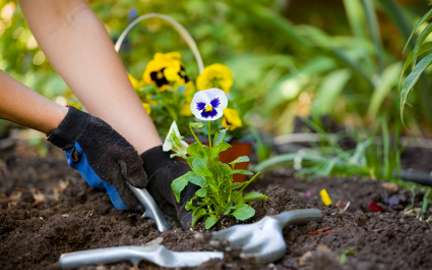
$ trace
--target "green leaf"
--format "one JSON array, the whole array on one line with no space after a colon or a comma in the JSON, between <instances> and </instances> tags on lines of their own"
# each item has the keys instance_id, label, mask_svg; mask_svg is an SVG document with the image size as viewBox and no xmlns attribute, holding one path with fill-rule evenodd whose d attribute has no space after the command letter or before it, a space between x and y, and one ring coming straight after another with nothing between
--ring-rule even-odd
<instances>
[{"instance_id":1,"label":"green leaf","mask_svg":"<svg viewBox=\"0 0 432 270\"><path fill-rule=\"evenodd\" d=\"M204 151L206 146L200 144L196 142L192 144L187 148L187 151L188 155L193 157L196 158L200 157L204 157Z\"/></svg>"},{"instance_id":2,"label":"green leaf","mask_svg":"<svg viewBox=\"0 0 432 270\"><path fill-rule=\"evenodd\" d=\"M220 153L232 147L231 146L228 142L223 141L218 144L219 145L214 145L211 149L213 157L218 157Z\"/></svg>"},{"instance_id":3,"label":"green leaf","mask_svg":"<svg viewBox=\"0 0 432 270\"><path fill-rule=\"evenodd\" d=\"M201 158L194 158L192 162L192 169L196 176L204 177L205 176L211 176L212 174L208 168L208 164L207 164L206 160L205 160ZM196 180L199 181L201 180Z\"/></svg>"},{"instance_id":4,"label":"green leaf","mask_svg":"<svg viewBox=\"0 0 432 270\"><path fill-rule=\"evenodd\" d=\"M230 165L234 165L239 163L250 162L250 158L247 156L241 156L237 158L229 163Z\"/></svg>"},{"instance_id":5,"label":"green leaf","mask_svg":"<svg viewBox=\"0 0 432 270\"><path fill-rule=\"evenodd\" d=\"M190 177L189 178L189 182L190 182L200 187L204 187L206 185L206 181L205 178L201 177L202 176L196 175L195 174Z\"/></svg>"},{"instance_id":6,"label":"green leaf","mask_svg":"<svg viewBox=\"0 0 432 270\"><path fill-rule=\"evenodd\" d=\"M185 208L188 212L189 211L193 209L194 208L193 199L193 198L191 199L186 203Z\"/></svg>"},{"instance_id":7,"label":"green leaf","mask_svg":"<svg viewBox=\"0 0 432 270\"><path fill-rule=\"evenodd\" d=\"M351 73L347 70L338 70L331 73L325 77L318 90L317 96L314 100L312 107L312 114L315 116L320 116L332 112L339 99L340 94L344 88L351 76Z\"/></svg>"},{"instance_id":8,"label":"green leaf","mask_svg":"<svg viewBox=\"0 0 432 270\"><path fill-rule=\"evenodd\" d=\"M239 204L236 209L232 214L237 220L244 221L254 216L255 214L255 209L250 206L247 204Z\"/></svg>"},{"instance_id":9,"label":"green leaf","mask_svg":"<svg viewBox=\"0 0 432 270\"><path fill-rule=\"evenodd\" d=\"M415 46L412 52L412 57L413 57L412 62L412 66L414 69L416 62L417 64L417 59L419 55L420 50L423 44L426 39L430 34L432 31L432 24L429 24L420 34L416 40L415 42Z\"/></svg>"},{"instance_id":10,"label":"green leaf","mask_svg":"<svg viewBox=\"0 0 432 270\"><path fill-rule=\"evenodd\" d=\"M232 169L231 174L238 174L247 175L251 176L255 174L254 173L248 170L235 169L237 170L233 170Z\"/></svg>"},{"instance_id":11,"label":"green leaf","mask_svg":"<svg viewBox=\"0 0 432 270\"><path fill-rule=\"evenodd\" d=\"M351 29L353 33L356 37L364 39L366 37L365 28L365 15L362 8L361 2L358 0L344 0L343 3L345 8L345 12L349 22Z\"/></svg>"},{"instance_id":12,"label":"green leaf","mask_svg":"<svg viewBox=\"0 0 432 270\"><path fill-rule=\"evenodd\" d=\"M189 125L190 127L196 129L200 129L204 127L204 124L201 122L191 122Z\"/></svg>"},{"instance_id":13,"label":"green leaf","mask_svg":"<svg viewBox=\"0 0 432 270\"><path fill-rule=\"evenodd\" d=\"M278 166L293 162L299 154L295 153L290 153L288 154L284 154L275 156L263 161L260 163L256 165L254 169L258 171L264 171L276 166Z\"/></svg>"},{"instance_id":14,"label":"green leaf","mask_svg":"<svg viewBox=\"0 0 432 270\"><path fill-rule=\"evenodd\" d=\"M384 52L382 44L378 22L375 11L374 5L374 1L370 0L362 0L363 7L366 18L367 26L373 43L376 51L376 55L378 62L380 71L382 70L384 63Z\"/></svg>"},{"instance_id":15,"label":"green leaf","mask_svg":"<svg viewBox=\"0 0 432 270\"><path fill-rule=\"evenodd\" d=\"M190 171L190 172L187 173L175 179L171 184L171 188L174 193L177 202L181 201L180 200L180 195L188 183L189 181L189 177L194 173Z\"/></svg>"},{"instance_id":16,"label":"green leaf","mask_svg":"<svg viewBox=\"0 0 432 270\"><path fill-rule=\"evenodd\" d=\"M406 58L403 64L400 76L400 81L402 81L403 77L403 75L407 74L407 70L409 70L412 66L413 59L413 55L411 52ZM421 58L426 55L431 53L432 49L432 42L425 42L423 46L420 49L420 50L417 55L417 58ZM401 82L400 85L402 84Z\"/></svg>"},{"instance_id":17,"label":"green leaf","mask_svg":"<svg viewBox=\"0 0 432 270\"><path fill-rule=\"evenodd\" d=\"M432 54L429 54L419 61L417 65L414 68L408 75L403 82L400 92L400 106L401 118L403 119L405 104L406 106L407 99L410 92L413 88L419 79L422 74L426 69L432 62Z\"/></svg>"},{"instance_id":18,"label":"green leaf","mask_svg":"<svg viewBox=\"0 0 432 270\"><path fill-rule=\"evenodd\" d=\"M192 222L191 224L193 228L199 220L208 213L206 211L204 208L197 208L199 209L195 209L195 210L192 214Z\"/></svg>"},{"instance_id":19,"label":"green leaf","mask_svg":"<svg viewBox=\"0 0 432 270\"><path fill-rule=\"evenodd\" d=\"M216 216L212 215L213 216L209 216L205 221L205 229L207 229L207 230L214 226L218 221L219 220Z\"/></svg>"},{"instance_id":20,"label":"green leaf","mask_svg":"<svg viewBox=\"0 0 432 270\"><path fill-rule=\"evenodd\" d=\"M223 129L221 130L215 134L214 138L213 143L214 146L218 146L219 144L223 142L226 135L226 131L227 130Z\"/></svg>"},{"instance_id":21,"label":"green leaf","mask_svg":"<svg viewBox=\"0 0 432 270\"><path fill-rule=\"evenodd\" d=\"M242 192L237 191L233 191L235 192L232 192L231 197L231 201L235 202L236 204L240 204L244 202L243 196Z\"/></svg>"},{"instance_id":22,"label":"green leaf","mask_svg":"<svg viewBox=\"0 0 432 270\"><path fill-rule=\"evenodd\" d=\"M242 182L239 190L242 191L244 190L257 179L261 172L259 172L254 175L248 180L244 182Z\"/></svg>"},{"instance_id":23,"label":"green leaf","mask_svg":"<svg viewBox=\"0 0 432 270\"><path fill-rule=\"evenodd\" d=\"M254 192L250 192L244 195L244 201L246 202L258 200L267 200L268 198L268 196L260 192L252 191Z\"/></svg>"},{"instance_id":24,"label":"green leaf","mask_svg":"<svg viewBox=\"0 0 432 270\"><path fill-rule=\"evenodd\" d=\"M397 86L400 74L402 67L399 62L394 64L387 67L384 71L378 82L375 90L373 93L368 110L368 115L372 120L376 117L382 104L386 97L395 86Z\"/></svg>"},{"instance_id":25,"label":"green leaf","mask_svg":"<svg viewBox=\"0 0 432 270\"><path fill-rule=\"evenodd\" d=\"M423 23L427 21L431 18L432 18L432 9L430 9L424 16L417 21L415 26L414 26L413 30L408 38L404 49L405 51L408 47L411 41L416 33L416 31Z\"/></svg>"},{"instance_id":26,"label":"green leaf","mask_svg":"<svg viewBox=\"0 0 432 270\"><path fill-rule=\"evenodd\" d=\"M183 158L187 158L186 157L187 150L189 145L184 141L183 142L183 138L180 133L177 125L175 121L173 121L171 125L168 133L163 144L163 151L166 152L170 151L175 154L171 154L171 158L173 156L178 156Z\"/></svg>"},{"instance_id":27,"label":"green leaf","mask_svg":"<svg viewBox=\"0 0 432 270\"><path fill-rule=\"evenodd\" d=\"M229 206L231 207L226 207L225 211L224 211L223 215L225 215L225 216L230 214L232 211L233 210L237 207L234 206Z\"/></svg>"},{"instance_id":28,"label":"green leaf","mask_svg":"<svg viewBox=\"0 0 432 270\"><path fill-rule=\"evenodd\" d=\"M207 196L207 189L203 188L199 188L201 189L197 190L195 194L197 194L195 195L201 198L203 198Z\"/></svg>"},{"instance_id":29,"label":"green leaf","mask_svg":"<svg viewBox=\"0 0 432 270\"><path fill-rule=\"evenodd\" d=\"M213 172L214 174L212 178L216 178L220 179L225 178L229 178L231 177L232 167L231 167L227 164L224 163L220 161L216 161L209 164L209 170Z\"/></svg>"},{"instance_id":30,"label":"green leaf","mask_svg":"<svg viewBox=\"0 0 432 270\"><path fill-rule=\"evenodd\" d=\"M353 74L356 74L361 78L367 83L369 87L373 87L374 85L371 77L369 73L371 71L370 70L366 68L355 59L346 51L340 48L328 47L323 47L319 49L321 49L338 62L349 69L350 69Z\"/></svg>"}]
</instances>

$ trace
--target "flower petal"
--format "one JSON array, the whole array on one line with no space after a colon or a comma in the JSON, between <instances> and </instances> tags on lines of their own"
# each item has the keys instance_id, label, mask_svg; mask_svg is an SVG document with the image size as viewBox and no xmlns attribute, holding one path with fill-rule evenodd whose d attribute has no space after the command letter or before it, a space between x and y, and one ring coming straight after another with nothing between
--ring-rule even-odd
<instances>
[{"instance_id":1,"label":"flower petal","mask_svg":"<svg viewBox=\"0 0 432 270\"><path fill-rule=\"evenodd\" d=\"M220 64L213 64L206 67L202 73L198 76L197 81L197 85L198 89L206 89L212 87L217 87L223 90L228 93L230 90L233 83L233 77L232 73L228 67L224 65Z\"/></svg>"},{"instance_id":2,"label":"flower petal","mask_svg":"<svg viewBox=\"0 0 432 270\"><path fill-rule=\"evenodd\" d=\"M197 102L196 106L199 111L205 110L206 104L205 102Z\"/></svg>"},{"instance_id":3,"label":"flower petal","mask_svg":"<svg viewBox=\"0 0 432 270\"><path fill-rule=\"evenodd\" d=\"M174 153L170 155L173 156L177 156L185 158L187 154L187 152L188 144L183 140L183 136L181 136L180 132L177 125L175 121L173 121L171 125L168 133L164 141L162 148L164 152L168 152L171 151Z\"/></svg>"},{"instance_id":4,"label":"flower petal","mask_svg":"<svg viewBox=\"0 0 432 270\"><path fill-rule=\"evenodd\" d=\"M224 91L218 88L211 88L211 89L199 91L198 93L201 92L205 92L205 93L208 97L209 102L214 99L217 98L219 99L220 104L220 108L222 108L222 110L226 108L228 103L227 97Z\"/></svg>"},{"instance_id":5,"label":"flower petal","mask_svg":"<svg viewBox=\"0 0 432 270\"><path fill-rule=\"evenodd\" d=\"M218 111L215 109L214 109L211 111L202 110L200 115L204 118L207 119L214 120L212 119L218 115Z\"/></svg>"},{"instance_id":6,"label":"flower petal","mask_svg":"<svg viewBox=\"0 0 432 270\"><path fill-rule=\"evenodd\" d=\"M213 108L218 108L219 104L220 106L220 102L219 98L215 98L211 100L210 104L211 104Z\"/></svg>"},{"instance_id":7,"label":"flower petal","mask_svg":"<svg viewBox=\"0 0 432 270\"><path fill-rule=\"evenodd\" d=\"M228 101L226 95L221 89L213 88L206 90L198 91L194 96L190 105L191 111L197 119L204 121L211 121L219 119L223 114L223 112L227 105ZM205 109L207 105L210 105L212 109L208 111Z\"/></svg>"}]
</instances>

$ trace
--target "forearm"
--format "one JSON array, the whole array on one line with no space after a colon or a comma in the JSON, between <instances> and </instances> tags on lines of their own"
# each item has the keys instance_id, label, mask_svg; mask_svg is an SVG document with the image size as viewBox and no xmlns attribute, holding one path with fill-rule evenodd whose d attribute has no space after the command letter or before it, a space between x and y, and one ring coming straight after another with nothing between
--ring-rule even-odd
<instances>
[{"instance_id":1,"label":"forearm","mask_svg":"<svg viewBox=\"0 0 432 270\"><path fill-rule=\"evenodd\" d=\"M35 36L51 63L62 76L89 112L100 117L109 123L141 152L149 148L160 144L160 140L150 119L146 114L139 99L132 89L127 77L127 73L122 64L105 29L92 12L86 5L84 1L76 0L21 0L23 11Z\"/></svg>"},{"instance_id":2,"label":"forearm","mask_svg":"<svg viewBox=\"0 0 432 270\"><path fill-rule=\"evenodd\" d=\"M67 111L67 108L50 101L24 86L13 79L3 72L0 71L0 118L6 119L31 128L47 133L57 127L64 117Z\"/></svg>"}]
</instances>

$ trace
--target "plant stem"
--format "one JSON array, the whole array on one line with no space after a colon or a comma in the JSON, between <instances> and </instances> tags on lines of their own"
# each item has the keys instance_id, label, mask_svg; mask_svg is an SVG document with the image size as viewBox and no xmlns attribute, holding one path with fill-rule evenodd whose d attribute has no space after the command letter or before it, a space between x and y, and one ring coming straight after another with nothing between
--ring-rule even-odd
<instances>
[{"instance_id":1,"label":"plant stem","mask_svg":"<svg viewBox=\"0 0 432 270\"><path fill-rule=\"evenodd\" d=\"M246 188L247 187L254 181L257 179L257 178L261 173L262 172L258 172L247 181L245 183L240 189L241 192L243 192Z\"/></svg>"},{"instance_id":2,"label":"plant stem","mask_svg":"<svg viewBox=\"0 0 432 270\"><path fill-rule=\"evenodd\" d=\"M212 147L211 132L211 121L208 121L208 133L207 131L208 135L208 145L210 149Z\"/></svg>"},{"instance_id":3,"label":"plant stem","mask_svg":"<svg viewBox=\"0 0 432 270\"><path fill-rule=\"evenodd\" d=\"M428 189L423 196L423 198L421 210L421 217L424 217L426 214L429 207L429 202L430 204L429 198L430 190Z\"/></svg>"},{"instance_id":4,"label":"plant stem","mask_svg":"<svg viewBox=\"0 0 432 270\"><path fill-rule=\"evenodd\" d=\"M198 137L194 131L191 125L189 125L189 129L190 129L192 135L197 143L202 146L202 144Z\"/></svg>"},{"instance_id":5,"label":"plant stem","mask_svg":"<svg viewBox=\"0 0 432 270\"><path fill-rule=\"evenodd\" d=\"M168 112L172 119L172 120L177 122L178 118L177 120L177 114L169 107L171 106L165 106Z\"/></svg>"}]
</instances>

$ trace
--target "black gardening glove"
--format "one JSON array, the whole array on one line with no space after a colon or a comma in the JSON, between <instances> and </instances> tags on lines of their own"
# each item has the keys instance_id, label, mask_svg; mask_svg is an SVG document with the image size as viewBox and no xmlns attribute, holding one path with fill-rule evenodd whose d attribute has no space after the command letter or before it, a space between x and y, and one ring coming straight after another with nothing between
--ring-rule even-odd
<instances>
[{"instance_id":1,"label":"black gardening glove","mask_svg":"<svg viewBox=\"0 0 432 270\"><path fill-rule=\"evenodd\" d=\"M109 125L102 120L69 106L69 111L59 126L48 134L48 140L65 151L68 162L70 166L78 170L83 178L91 187L96 188L104 189L109 196L114 207L118 209L124 209L137 208L139 204L132 193L127 186L127 182L136 187L141 188L145 187L149 181L143 168L142 161L134 148L119 134Z\"/></svg>"},{"instance_id":2,"label":"black gardening glove","mask_svg":"<svg viewBox=\"0 0 432 270\"><path fill-rule=\"evenodd\" d=\"M193 196L198 187L198 186L192 184L188 184L181 194L181 198L179 203L177 203L173 192L171 189L171 183L177 178L190 170L189 166L184 161L170 158L170 153L162 151L162 146L158 146L146 151L141 155L146 172L149 177L149 183L147 188L164 213L176 218L180 223L183 229L188 229L191 225L192 215L185 210L185 205L189 199Z\"/></svg>"}]
</instances>

